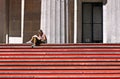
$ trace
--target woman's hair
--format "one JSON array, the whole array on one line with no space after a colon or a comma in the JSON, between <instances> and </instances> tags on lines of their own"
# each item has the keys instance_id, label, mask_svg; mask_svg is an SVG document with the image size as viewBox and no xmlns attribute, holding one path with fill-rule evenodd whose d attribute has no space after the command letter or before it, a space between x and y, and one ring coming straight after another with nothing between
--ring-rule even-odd
<instances>
[{"instance_id":1,"label":"woman's hair","mask_svg":"<svg viewBox=\"0 0 120 79\"><path fill-rule=\"evenodd\" d=\"M43 34L43 32L40 28L40 30L38 30L38 33Z\"/></svg>"}]
</instances>

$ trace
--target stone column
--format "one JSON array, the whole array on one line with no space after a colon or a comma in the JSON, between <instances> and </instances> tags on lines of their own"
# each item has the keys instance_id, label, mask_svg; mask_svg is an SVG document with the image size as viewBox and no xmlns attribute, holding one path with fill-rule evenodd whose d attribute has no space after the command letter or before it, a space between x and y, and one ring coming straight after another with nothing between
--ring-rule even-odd
<instances>
[{"instance_id":1,"label":"stone column","mask_svg":"<svg viewBox=\"0 0 120 79\"><path fill-rule=\"evenodd\" d=\"M119 24L120 20L120 17L119 19L120 13L120 0L107 0L107 2L108 3L104 4L103 11L103 31L104 29L103 33L104 39L104 43L120 43L120 22Z\"/></svg>"},{"instance_id":2,"label":"stone column","mask_svg":"<svg viewBox=\"0 0 120 79\"><path fill-rule=\"evenodd\" d=\"M68 4L68 0L65 0L65 42L68 43L69 43L69 33L68 35L69 32L68 27L69 29L68 25L69 27L68 21L69 23L69 19L68 16L69 14L68 9L69 11L68 7L69 5Z\"/></svg>"},{"instance_id":3,"label":"stone column","mask_svg":"<svg viewBox=\"0 0 120 79\"><path fill-rule=\"evenodd\" d=\"M65 16L65 11L64 4L64 0L42 0L42 4L41 17L41 28L46 35L47 35L48 43L65 43L65 22L64 24L65 20L64 22L65 18L64 20Z\"/></svg>"},{"instance_id":4,"label":"stone column","mask_svg":"<svg viewBox=\"0 0 120 79\"><path fill-rule=\"evenodd\" d=\"M65 14L66 16L65 12L66 8L65 10L65 0L61 0L61 21L60 19L61 25L61 29L60 34L61 36L60 41L61 43L65 43Z\"/></svg>"}]
</instances>

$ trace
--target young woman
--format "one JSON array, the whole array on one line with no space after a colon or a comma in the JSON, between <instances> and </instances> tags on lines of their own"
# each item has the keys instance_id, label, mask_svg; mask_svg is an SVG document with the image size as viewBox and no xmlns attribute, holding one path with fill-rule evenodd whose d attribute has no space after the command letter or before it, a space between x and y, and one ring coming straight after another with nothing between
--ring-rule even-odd
<instances>
[{"instance_id":1,"label":"young woman","mask_svg":"<svg viewBox=\"0 0 120 79\"><path fill-rule=\"evenodd\" d=\"M42 30L39 30L37 35L32 36L32 38L30 39L31 40L26 43L33 43L33 45L38 46L43 43L47 43L47 38L45 34L44 34Z\"/></svg>"}]
</instances>

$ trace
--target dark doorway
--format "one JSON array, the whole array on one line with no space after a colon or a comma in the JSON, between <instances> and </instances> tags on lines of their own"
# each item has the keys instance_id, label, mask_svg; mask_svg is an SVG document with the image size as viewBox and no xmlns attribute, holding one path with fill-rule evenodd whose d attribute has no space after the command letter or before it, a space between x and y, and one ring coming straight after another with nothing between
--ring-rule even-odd
<instances>
[{"instance_id":1,"label":"dark doorway","mask_svg":"<svg viewBox=\"0 0 120 79\"><path fill-rule=\"evenodd\" d=\"M82 6L82 16L83 14L82 21L83 21L82 24L82 42L85 43L102 43L103 41L103 10L102 3L83 3Z\"/></svg>"}]
</instances>

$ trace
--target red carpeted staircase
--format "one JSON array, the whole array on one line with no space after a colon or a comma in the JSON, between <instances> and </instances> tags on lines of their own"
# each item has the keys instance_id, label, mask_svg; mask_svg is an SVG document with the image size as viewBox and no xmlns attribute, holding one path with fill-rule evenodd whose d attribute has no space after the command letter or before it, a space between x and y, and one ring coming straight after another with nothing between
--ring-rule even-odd
<instances>
[{"instance_id":1,"label":"red carpeted staircase","mask_svg":"<svg viewBox=\"0 0 120 79\"><path fill-rule=\"evenodd\" d=\"M10 78L15 79L24 79L22 78L31 79L54 79L52 78L59 79L120 79L120 44L47 44L39 46L32 47L31 45L27 44L1 44L0 47L0 79L2 78L3 79L7 78L10 79Z\"/></svg>"}]
</instances>

